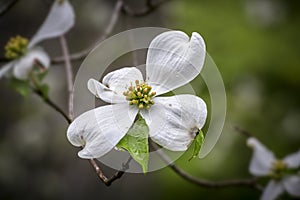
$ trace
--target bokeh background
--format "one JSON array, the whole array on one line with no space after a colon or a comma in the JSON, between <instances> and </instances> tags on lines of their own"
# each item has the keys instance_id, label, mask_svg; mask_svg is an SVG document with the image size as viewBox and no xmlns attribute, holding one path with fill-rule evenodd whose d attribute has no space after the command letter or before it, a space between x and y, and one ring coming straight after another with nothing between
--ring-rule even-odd
<instances>
[{"instance_id":1,"label":"bokeh background","mask_svg":"<svg viewBox=\"0 0 300 200\"><path fill-rule=\"evenodd\" d=\"M174 0L166 3L152 13L144 17L135 18L122 14L113 32L117 33L131 28L147 26L156 26L182 30L188 33L198 31L205 39L208 52L220 69L226 88L228 104L226 123L222 136L212 152L206 158L187 161L192 152L187 152L175 163L194 176L214 180L250 177L248 166L251 156L251 151L245 144L246 138L233 129L237 126L250 132L276 153L279 158L298 150L300 145L300 37L300 2L296 0L232 0L228 1L216 0ZM67 124L64 119L33 94L25 99L10 88L6 79L1 79L0 84L1 97L0 106L0 199L137 199L257 199L260 193L250 188L229 188L216 190L201 188L185 181L168 168L146 174L126 174L109 188L102 184L87 161L77 158L77 149L70 145L66 138ZM76 52L96 44L108 23L115 1L101 0L91 0L87 1L71 0L76 14L76 24L67 35L68 42L71 52ZM19 0L8 12L0 16L0 28L1 32L0 43L0 54L4 56L4 46L9 38L19 34L30 38L42 23L51 5L52 0ZM65 110L67 110L67 92L64 65L53 65L45 81L51 86L50 97ZM52 57L61 55L61 49L57 38L41 43ZM198 94L209 103L209 95L203 87L201 78L197 78L191 83ZM144 0L129 0L124 2L133 9L143 9ZM106 174L113 174L112 169L102 166ZM82 61L73 62L75 72ZM141 65L144 59L143 54L138 54Z\"/></svg>"}]
</instances>

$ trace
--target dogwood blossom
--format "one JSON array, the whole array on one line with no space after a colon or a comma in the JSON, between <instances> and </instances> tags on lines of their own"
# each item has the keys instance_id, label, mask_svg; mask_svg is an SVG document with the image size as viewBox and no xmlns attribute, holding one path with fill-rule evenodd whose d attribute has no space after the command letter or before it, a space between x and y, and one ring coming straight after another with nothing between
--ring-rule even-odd
<instances>
[{"instance_id":1,"label":"dogwood blossom","mask_svg":"<svg viewBox=\"0 0 300 200\"><path fill-rule=\"evenodd\" d=\"M289 155L282 159L276 159L274 153L269 150L255 138L251 137L247 141L248 146L252 147L254 152L250 165L249 169L250 173L256 176L267 176L271 177L271 179L264 190L261 199L264 200L271 200L275 199L285 191L291 195L296 197L300 197L300 176L299 172L300 162L300 150L297 152ZM296 173L289 172L295 169Z\"/></svg>"},{"instance_id":2,"label":"dogwood blossom","mask_svg":"<svg viewBox=\"0 0 300 200\"><path fill-rule=\"evenodd\" d=\"M205 44L202 38L198 33L194 32L191 37L180 31L169 31L161 34L154 38L151 43L148 50L146 64L146 78L144 79L141 72L135 67L127 67L108 73L103 79L102 83L94 79L88 80L88 88L94 95L111 104L112 105L102 106L86 112L75 119L69 127L67 131L67 136L70 142L76 146L85 146L78 154L81 158L97 158L102 156L107 153L117 145L120 140L124 137L133 123L138 113L144 118L149 128L149 135L155 142L169 150L176 151L185 151L193 140L196 134L203 126L205 122L207 114L206 104L202 99L196 96L187 94L178 95L167 97L160 97L158 96L186 84L195 78L201 71L204 61L206 52L205 48Z\"/></svg>"},{"instance_id":3,"label":"dogwood blossom","mask_svg":"<svg viewBox=\"0 0 300 200\"><path fill-rule=\"evenodd\" d=\"M66 0L62 2L56 0L51 8L49 13L42 25L37 32L30 41L25 38L18 36L14 38L11 38L5 48L6 52L6 58L12 60L12 61L3 66L0 70L0 78L13 68L13 76L18 79L25 80L27 79L30 72L35 64L37 63L41 66L46 69L50 66L50 60L48 54L40 47L36 47L36 44L46 39L53 38L61 35L68 31L74 24L74 18L75 18L73 9L69 2Z\"/></svg>"}]
</instances>

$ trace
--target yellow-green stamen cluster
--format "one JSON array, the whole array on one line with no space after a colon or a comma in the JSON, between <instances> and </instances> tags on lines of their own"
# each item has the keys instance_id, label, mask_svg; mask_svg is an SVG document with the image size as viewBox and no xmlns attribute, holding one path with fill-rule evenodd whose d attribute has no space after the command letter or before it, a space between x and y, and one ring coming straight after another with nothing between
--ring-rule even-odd
<instances>
[{"instance_id":1,"label":"yellow-green stamen cluster","mask_svg":"<svg viewBox=\"0 0 300 200\"><path fill-rule=\"evenodd\" d=\"M139 109L148 108L146 109L150 108L150 106L154 104L154 101L152 99L152 97L156 95L156 92L151 92L152 88L151 86L150 86L145 82L140 83L137 79L135 82L136 85L134 87L133 85L129 86L128 90L123 93L126 98L129 102L130 105L137 105Z\"/></svg>"},{"instance_id":2,"label":"yellow-green stamen cluster","mask_svg":"<svg viewBox=\"0 0 300 200\"><path fill-rule=\"evenodd\" d=\"M276 160L276 161L272 163L271 173L270 176L275 179L278 179L282 177L284 173L287 169L287 164L281 160Z\"/></svg>"},{"instance_id":3,"label":"yellow-green stamen cluster","mask_svg":"<svg viewBox=\"0 0 300 200\"><path fill-rule=\"evenodd\" d=\"M8 42L5 47L5 57L8 59L15 59L20 57L24 55L26 52L27 51L28 39L24 38L20 36L15 36L17 37L12 37Z\"/></svg>"}]
</instances>

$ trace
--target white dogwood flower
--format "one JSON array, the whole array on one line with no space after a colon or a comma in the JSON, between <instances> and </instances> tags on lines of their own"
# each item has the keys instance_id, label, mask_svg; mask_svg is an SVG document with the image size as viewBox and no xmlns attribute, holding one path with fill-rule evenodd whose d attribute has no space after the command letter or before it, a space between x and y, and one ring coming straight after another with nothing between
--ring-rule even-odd
<instances>
[{"instance_id":1,"label":"white dogwood flower","mask_svg":"<svg viewBox=\"0 0 300 200\"><path fill-rule=\"evenodd\" d=\"M48 68L50 64L50 59L47 53L40 47L36 47L36 44L46 39L53 38L61 35L67 32L74 24L74 18L75 18L73 9L69 2L66 0L62 2L55 1L51 8L49 13L42 25L37 32L28 43L28 40L19 36L10 39L10 40L6 46L6 58L12 60L12 61L3 66L0 70L0 78L13 68L13 76L18 79L26 80L35 63L37 62L44 68Z\"/></svg>"},{"instance_id":2,"label":"white dogwood flower","mask_svg":"<svg viewBox=\"0 0 300 200\"><path fill-rule=\"evenodd\" d=\"M169 97L160 97L158 96L188 83L196 77L201 71L204 61L206 52L205 48L205 44L202 38L198 33L194 32L191 37L180 31L169 31L159 35L152 40L148 50L146 64L146 77L144 80L141 72L136 67L127 67L108 73L103 79L102 83L94 79L88 80L88 89L96 96L107 102L112 103L112 105L102 106L86 112L75 119L69 127L67 132L67 136L70 142L76 146L85 146L78 154L81 158L97 158L102 156L115 147L118 143L126 134L133 123L138 113L144 118L149 128L149 136L158 144L172 151L185 151L193 140L196 134L204 125L207 115L207 110L205 102L199 97L192 95L177 95Z\"/></svg>"},{"instance_id":3,"label":"white dogwood flower","mask_svg":"<svg viewBox=\"0 0 300 200\"><path fill-rule=\"evenodd\" d=\"M298 152L291 154L280 160L275 157L273 153L269 150L255 138L252 137L247 140L247 144L253 149L253 156L250 165L249 169L250 173L256 176L268 176L272 178L267 185L262 194L261 199L264 200L271 200L275 199L285 191L291 195L295 197L300 197L300 177L299 173L300 161L300 149ZM290 172L290 170L296 170L297 174Z\"/></svg>"}]
</instances>

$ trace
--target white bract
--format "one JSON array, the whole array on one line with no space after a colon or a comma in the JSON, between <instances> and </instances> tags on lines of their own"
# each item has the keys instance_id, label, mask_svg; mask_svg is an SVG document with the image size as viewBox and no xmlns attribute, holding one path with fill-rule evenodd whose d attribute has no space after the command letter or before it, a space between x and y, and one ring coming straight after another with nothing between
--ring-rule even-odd
<instances>
[{"instance_id":1,"label":"white bract","mask_svg":"<svg viewBox=\"0 0 300 200\"><path fill-rule=\"evenodd\" d=\"M291 154L287 156L281 160L275 158L274 154L269 150L255 138L248 138L247 145L254 149L253 156L250 165L249 169L250 173L256 176L269 176L272 178L267 185L261 197L262 200L272 200L277 198L281 194L285 191L291 195L296 197L300 197L300 177L299 173L300 161L300 149L298 152ZM298 170L297 174L290 173L289 170Z\"/></svg>"},{"instance_id":2,"label":"white bract","mask_svg":"<svg viewBox=\"0 0 300 200\"><path fill-rule=\"evenodd\" d=\"M112 150L126 134L133 123L138 113L144 118L149 128L149 135L155 142L169 150L176 151L185 151L193 140L196 134L204 125L207 115L207 110L205 102L197 96L191 95L177 95L169 97L160 97L158 96L188 83L196 77L200 72L204 63L206 51L204 42L202 38L198 33L194 32L191 37L180 31L169 31L161 34L154 38L151 43L148 50L146 64L146 77L144 80L140 71L134 67L127 67L108 73L103 79L102 83L91 78L88 82L88 89L97 97L113 105L99 107L84 113L74 120L68 129L67 136L70 142L76 146L83 146L83 149L77 154L83 158L98 158Z\"/></svg>"},{"instance_id":3,"label":"white bract","mask_svg":"<svg viewBox=\"0 0 300 200\"><path fill-rule=\"evenodd\" d=\"M46 52L41 48L36 46L36 44L46 39L57 37L65 33L74 25L74 21L75 17L73 9L70 3L66 0L62 2L55 1L50 10L50 11L42 25L34 36L33 36L28 45L26 40L26 46L22 45L23 50L21 55L15 55L15 59L3 66L0 70L0 78L13 68L13 76L18 79L26 80L35 63L37 62L44 68L48 68L50 64L50 59ZM16 38L10 48L13 52L17 50L20 52L20 41L21 36Z\"/></svg>"}]
</instances>

